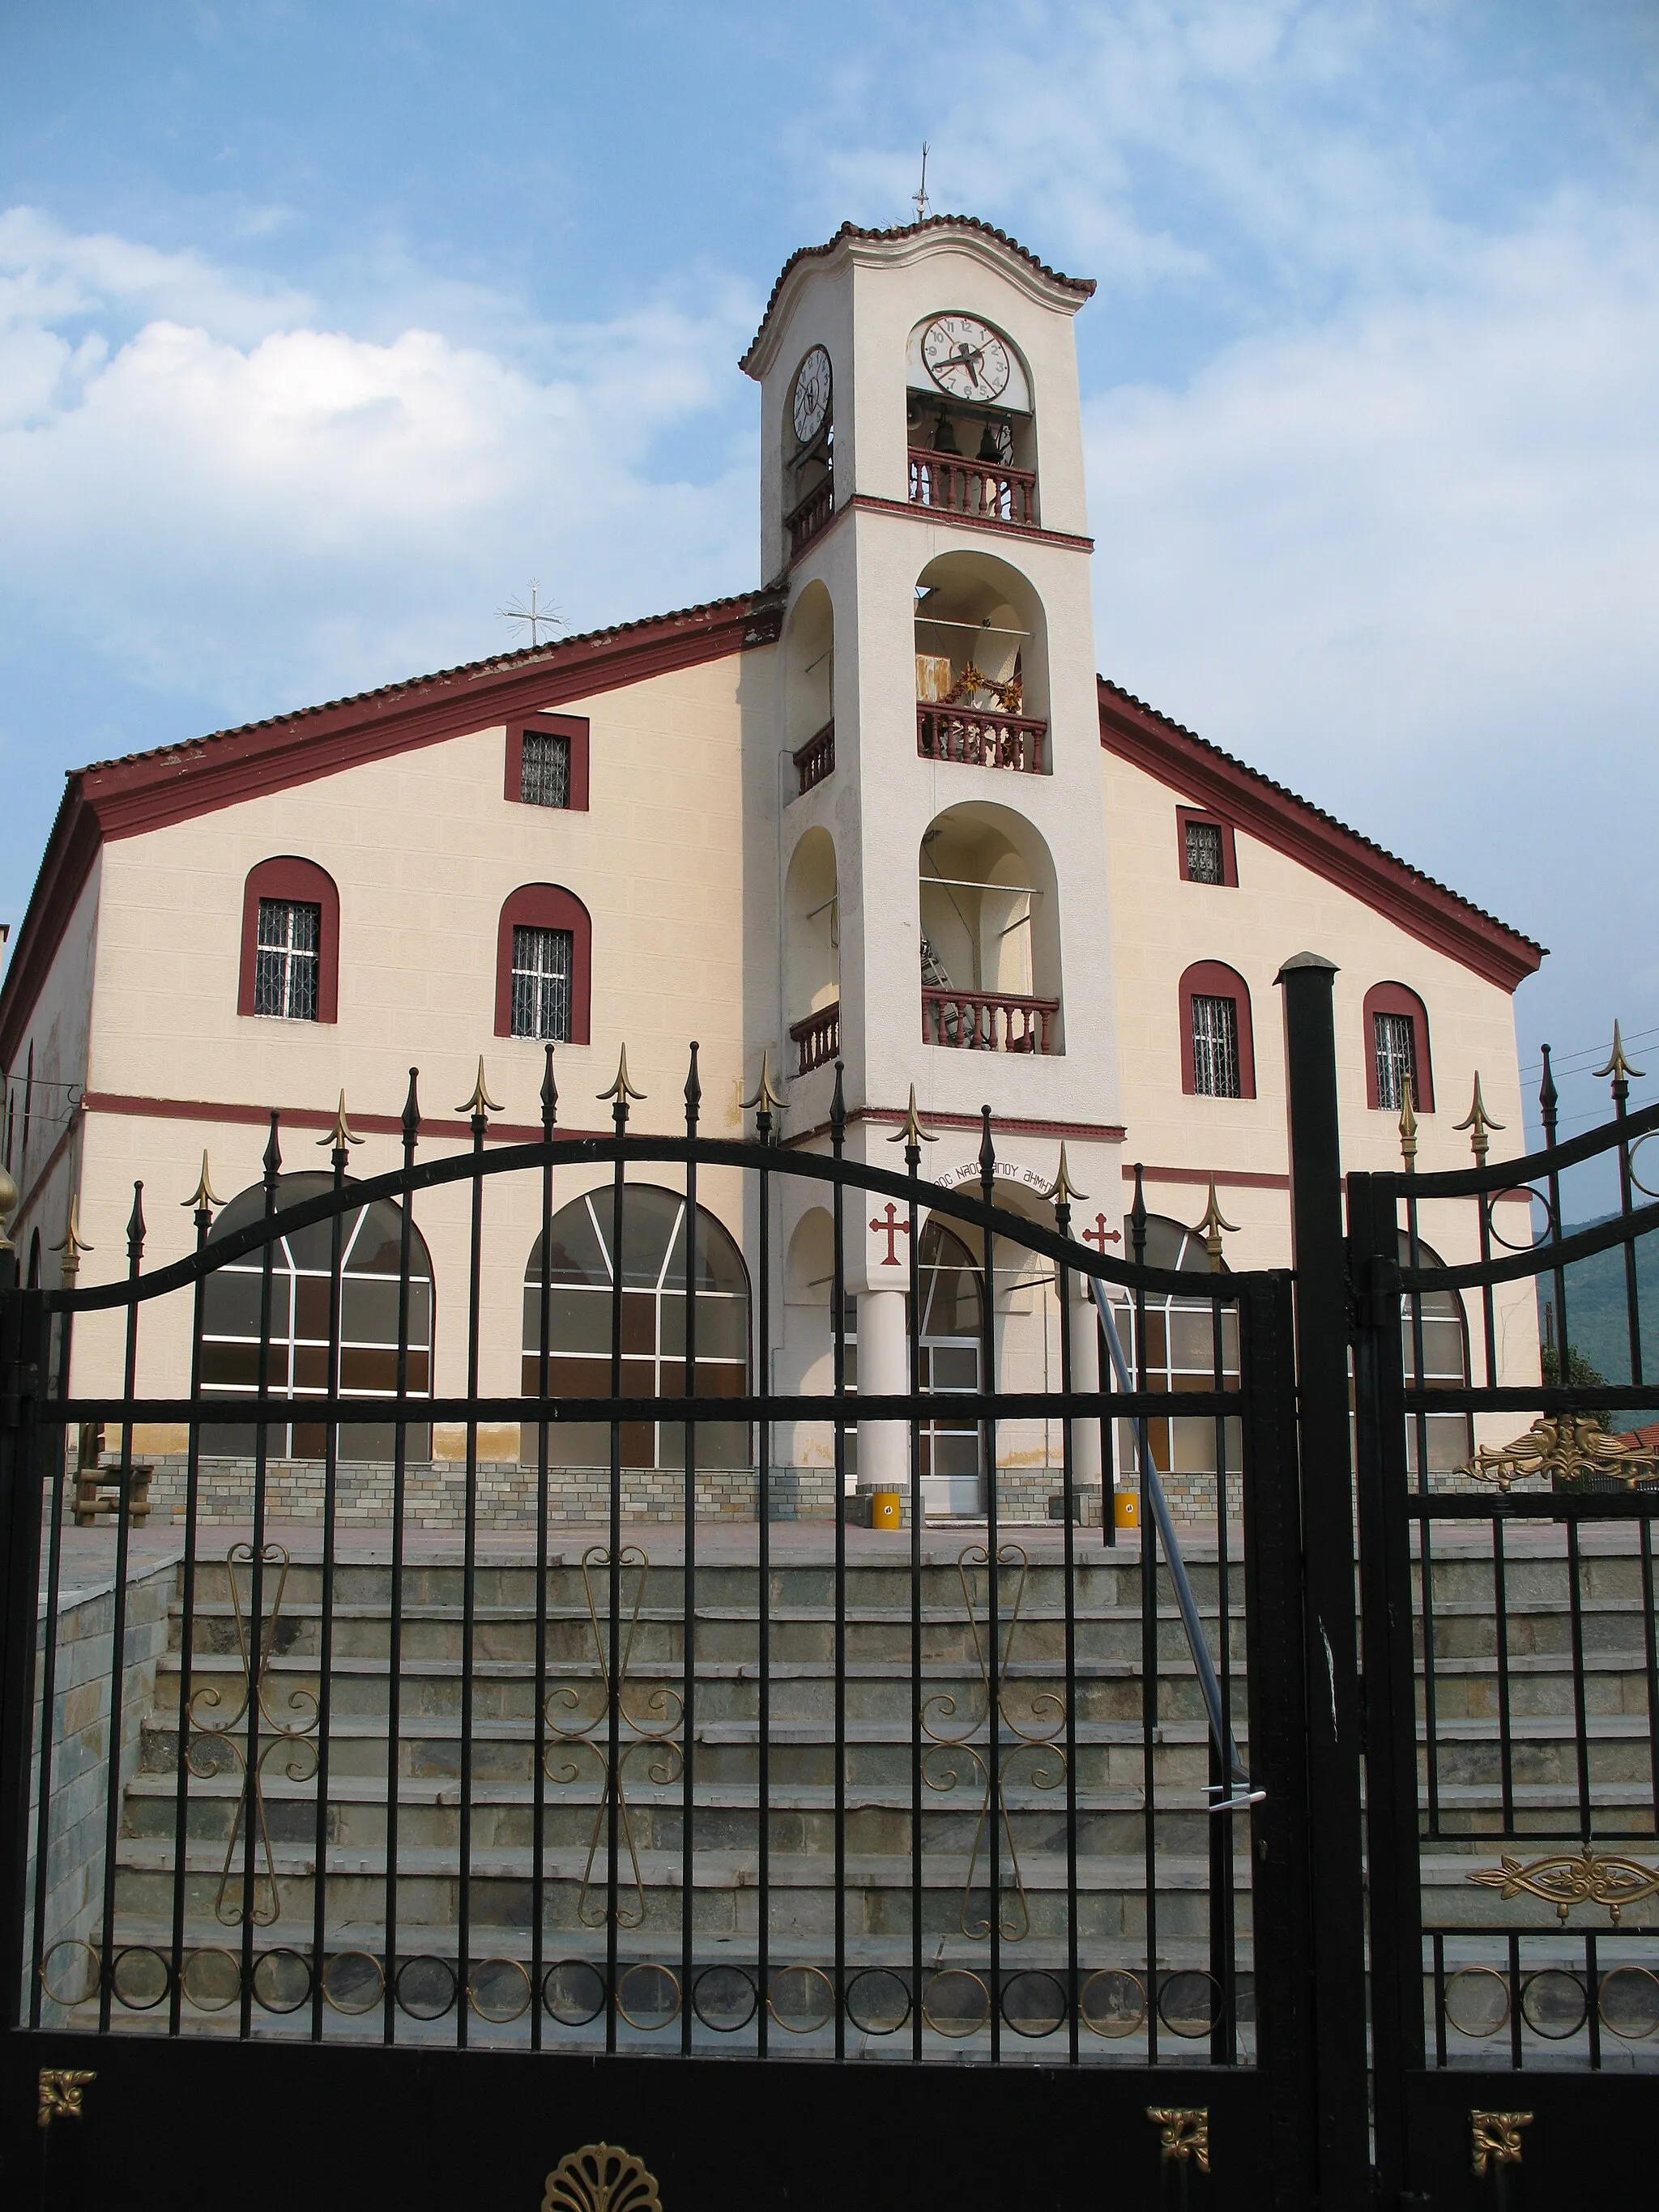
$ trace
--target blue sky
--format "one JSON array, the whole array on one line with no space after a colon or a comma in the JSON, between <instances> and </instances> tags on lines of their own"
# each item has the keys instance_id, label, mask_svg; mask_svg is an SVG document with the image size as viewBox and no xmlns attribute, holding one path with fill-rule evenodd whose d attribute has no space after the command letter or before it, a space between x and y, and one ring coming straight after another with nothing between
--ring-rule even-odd
<instances>
[{"instance_id":1,"label":"blue sky","mask_svg":"<svg viewBox=\"0 0 1659 2212\"><path fill-rule=\"evenodd\" d=\"M840 223L904 221L925 136L935 207L980 215L1101 289L1079 320L1097 558L1097 657L1104 672L1553 946L1516 1004L1523 1049L1593 1048L1619 1012L1659 1096L1659 890L1642 840L1653 815L1659 663L1659 14L1650 4L1260 0L802 7L267 1L96 0L73 11L16 0L0 15L0 736L13 833L0 857L0 916L21 914L67 767L486 654L512 639L495 611L537 575L574 629L684 604L757 582L754 389L734 368L781 261ZM1589 1119L1604 1092L1569 1068L1563 1110Z\"/></svg>"}]
</instances>

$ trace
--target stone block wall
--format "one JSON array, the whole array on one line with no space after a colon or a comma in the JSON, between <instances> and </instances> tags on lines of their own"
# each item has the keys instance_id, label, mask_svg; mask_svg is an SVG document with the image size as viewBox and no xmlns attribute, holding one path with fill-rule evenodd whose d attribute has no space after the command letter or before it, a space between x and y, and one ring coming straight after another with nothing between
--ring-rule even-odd
<instances>
[{"instance_id":1,"label":"stone block wall","mask_svg":"<svg viewBox=\"0 0 1659 2212\"><path fill-rule=\"evenodd\" d=\"M114 1581L106 1576L95 1584L62 1590L58 1623L51 1733L50 1816L44 1948L69 1939L98 1942L101 1923L110 1743L109 1703L114 1610ZM170 1559L137 1569L128 1583L121 1702L118 1784L123 1792L139 1765L143 1721L155 1705L157 1662L167 1645L169 1605L175 1593L179 1563ZM37 1632L28 1887L28 1942L32 1943L40 1779L40 1747L46 1631L43 1620ZM63 2008L46 2000L41 2018L46 2026L63 2023ZM88 1963L59 1954L64 1974L81 1975Z\"/></svg>"}]
</instances>

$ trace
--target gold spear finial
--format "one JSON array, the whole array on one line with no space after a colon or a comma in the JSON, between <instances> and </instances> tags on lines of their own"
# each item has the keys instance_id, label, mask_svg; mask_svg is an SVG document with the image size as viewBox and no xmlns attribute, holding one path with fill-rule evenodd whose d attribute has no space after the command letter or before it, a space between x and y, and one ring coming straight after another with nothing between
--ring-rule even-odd
<instances>
[{"instance_id":1,"label":"gold spear finial","mask_svg":"<svg viewBox=\"0 0 1659 2212\"><path fill-rule=\"evenodd\" d=\"M335 1122L329 1133L317 1140L319 1148L331 1146L336 1152L344 1152L350 1146L360 1144L364 1140L349 1130L345 1107L343 1090L341 1090ZM482 1080L482 1060L480 1065L480 1077Z\"/></svg>"},{"instance_id":2,"label":"gold spear finial","mask_svg":"<svg viewBox=\"0 0 1659 2212\"><path fill-rule=\"evenodd\" d=\"M785 1096L777 1091L772 1081L769 1066L769 1045L763 1048L762 1066L755 1093L750 1097L739 1100L740 1111L754 1110L769 1115L774 1109L783 1106L786 1102Z\"/></svg>"},{"instance_id":3,"label":"gold spear finial","mask_svg":"<svg viewBox=\"0 0 1659 2212\"><path fill-rule=\"evenodd\" d=\"M499 1103L492 1099L488 1091L485 1076L483 1057L480 1054L474 1089L469 1099L453 1109L459 1114L479 1119L490 1112L501 1111Z\"/></svg>"},{"instance_id":4,"label":"gold spear finial","mask_svg":"<svg viewBox=\"0 0 1659 2212\"><path fill-rule=\"evenodd\" d=\"M1057 1206L1069 1205L1073 1201L1085 1199L1087 1194L1071 1183L1066 1146L1063 1139L1060 1146L1056 1178L1053 1186L1042 1194L1044 1200Z\"/></svg>"},{"instance_id":5,"label":"gold spear finial","mask_svg":"<svg viewBox=\"0 0 1659 2212\"><path fill-rule=\"evenodd\" d=\"M196 1190L180 1204L184 1209L198 1212L210 1211L221 1206L224 1203L211 1189L208 1152L204 1150L202 1158L202 1165Z\"/></svg>"},{"instance_id":6,"label":"gold spear finial","mask_svg":"<svg viewBox=\"0 0 1659 2212\"><path fill-rule=\"evenodd\" d=\"M1484 1105L1479 1070L1474 1074L1473 1097L1469 1115L1454 1127L1459 1131L1468 1129L1471 1133L1471 1148L1477 1163L1483 1165L1490 1149L1489 1134L1492 1132L1501 1132L1505 1126L1490 1118Z\"/></svg>"},{"instance_id":7,"label":"gold spear finial","mask_svg":"<svg viewBox=\"0 0 1659 2212\"><path fill-rule=\"evenodd\" d=\"M63 1279L65 1285L72 1285L77 1277L82 1255L94 1249L81 1237L78 1221L78 1193L71 1193L69 1203L64 1239L50 1249L64 1255L61 1267Z\"/></svg>"},{"instance_id":8,"label":"gold spear finial","mask_svg":"<svg viewBox=\"0 0 1659 2212\"><path fill-rule=\"evenodd\" d=\"M1612 1077L1615 1082L1641 1079L1644 1072L1636 1068L1628 1062L1623 1048L1619 1020L1614 1018L1612 1048L1608 1062L1601 1068L1593 1072L1597 1079Z\"/></svg>"},{"instance_id":9,"label":"gold spear finial","mask_svg":"<svg viewBox=\"0 0 1659 2212\"><path fill-rule=\"evenodd\" d=\"M17 1185L5 1167L0 1164L0 1251L14 1249L8 1234L8 1224L19 1203L20 1193Z\"/></svg>"},{"instance_id":10,"label":"gold spear finial","mask_svg":"<svg viewBox=\"0 0 1659 2212\"><path fill-rule=\"evenodd\" d=\"M1222 1273L1222 1232L1237 1233L1237 1225L1226 1221L1220 1212L1215 1178L1212 1173L1209 1180L1208 1200L1206 1212L1192 1233L1203 1235L1212 1273Z\"/></svg>"},{"instance_id":11,"label":"gold spear finial","mask_svg":"<svg viewBox=\"0 0 1659 2212\"><path fill-rule=\"evenodd\" d=\"M904 1120L899 1130L887 1140L890 1143L904 1143L908 1146L919 1147L921 1144L937 1142L936 1137L924 1129L920 1121L915 1085L911 1083L909 1091L908 1104Z\"/></svg>"},{"instance_id":12,"label":"gold spear finial","mask_svg":"<svg viewBox=\"0 0 1659 2212\"><path fill-rule=\"evenodd\" d=\"M595 1096L601 1099L609 1099L617 1106L623 1105L629 1100L643 1100L646 1095L634 1087L629 1081L625 1043L621 1047L617 1073L611 1085Z\"/></svg>"},{"instance_id":13,"label":"gold spear finial","mask_svg":"<svg viewBox=\"0 0 1659 2212\"><path fill-rule=\"evenodd\" d=\"M1413 1104L1412 1078L1408 1073L1403 1079L1401 1109L1399 1122L1401 1148L1406 1172L1414 1173L1414 1161L1418 1148L1418 1121Z\"/></svg>"}]
</instances>

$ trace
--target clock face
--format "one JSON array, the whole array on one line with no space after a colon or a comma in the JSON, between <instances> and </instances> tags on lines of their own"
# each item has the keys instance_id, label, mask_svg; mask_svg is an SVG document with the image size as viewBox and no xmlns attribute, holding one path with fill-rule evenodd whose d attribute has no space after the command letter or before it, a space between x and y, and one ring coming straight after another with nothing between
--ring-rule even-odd
<instances>
[{"instance_id":1,"label":"clock face","mask_svg":"<svg viewBox=\"0 0 1659 2212\"><path fill-rule=\"evenodd\" d=\"M1009 383L1011 367L1007 348L995 332L975 319L961 314L945 314L933 319L922 335L922 360L937 386L945 392L963 399L992 401L1000 397Z\"/></svg>"},{"instance_id":2,"label":"clock face","mask_svg":"<svg viewBox=\"0 0 1659 2212\"><path fill-rule=\"evenodd\" d=\"M797 374L792 399L792 418L795 434L801 446L810 444L817 435L829 413L831 390L831 363L826 349L819 344L808 352Z\"/></svg>"}]
</instances>

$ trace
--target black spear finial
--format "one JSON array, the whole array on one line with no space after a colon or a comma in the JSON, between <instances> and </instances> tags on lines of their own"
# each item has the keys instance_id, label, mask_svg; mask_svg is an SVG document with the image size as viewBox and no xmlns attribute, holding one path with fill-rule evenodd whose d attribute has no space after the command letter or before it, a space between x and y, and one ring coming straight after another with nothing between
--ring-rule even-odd
<instances>
[{"instance_id":1,"label":"black spear finial","mask_svg":"<svg viewBox=\"0 0 1659 2212\"><path fill-rule=\"evenodd\" d=\"M267 1145L263 1158L264 1179L268 1192L273 1192L281 1170L282 1159L279 1140L279 1113L274 1109L270 1113L270 1127Z\"/></svg>"},{"instance_id":2,"label":"black spear finial","mask_svg":"<svg viewBox=\"0 0 1659 2212\"><path fill-rule=\"evenodd\" d=\"M421 1115L417 1094L418 1067L411 1066L409 1072L410 1079L406 1097L402 1114L402 1134L406 1162L412 1159L421 1125Z\"/></svg>"},{"instance_id":3,"label":"black spear finial","mask_svg":"<svg viewBox=\"0 0 1659 2212\"><path fill-rule=\"evenodd\" d=\"M690 1045L688 1073L684 1091L686 1118L686 1133L688 1140L695 1140L699 1118L702 1091L698 1064L699 1043L694 1039Z\"/></svg>"},{"instance_id":4,"label":"black spear finial","mask_svg":"<svg viewBox=\"0 0 1659 2212\"><path fill-rule=\"evenodd\" d=\"M844 1095L844 1062L838 1058L835 1063L836 1078L830 1108L830 1128L833 1156L840 1158L844 1146L847 1124L847 1111Z\"/></svg>"},{"instance_id":5,"label":"black spear finial","mask_svg":"<svg viewBox=\"0 0 1659 2212\"><path fill-rule=\"evenodd\" d=\"M143 1182L136 1181L134 1186L134 1202L127 1229L129 1258L135 1267L142 1258L146 1233L146 1227L142 1202Z\"/></svg>"},{"instance_id":6,"label":"black spear finial","mask_svg":"<svg viewBox=\"0 0 1659 2212\"><path fill-rule=\"evenodd\" d=\"M1539 1095L1540 1108L1546 1146L1553 1148L1556 1140L1559 1096L1553 1075L1550 1045L1547 1042L1541 1046L1543 1075Z\"/></svg>"},{"instance_id":7,"label":"black spear finial","mask_svg":"<svg viewBox=\"0 0 1659 2212\"><path fill-rule=\"evenodd\" d=\"M1131 1218L1132 1244L1135 1265L1145 1266L1148 1218L1144 1193L1142 1164L1134 1163L1134 1184Z\"/></svg>"},{"instance_id":8,"label":"black spear finial","mask_svg":"<svg viewBox=\"0 0 1659 2212\"><path fill-rule=\"evenodd\" d=\"M992 1134L992 1110L988 1103L983 1103L981 1109L982 1131L978 1158L981 1182L987 1203L990 1203L994 1181L996 1158Z\"/></svg>"},{"instance_id":9,"label":"black spear finial","mask_svg":"<svg viewBox=\"0 0 1659 2212\"><path fill-rule=\"evenodd\" d=\"M554 1073L554 1044L549 1041L545 1045L544 1073L540 1091L544 1140L550 1140L556 1121L557 1093Z\"/></svg>"}]
</instances>

